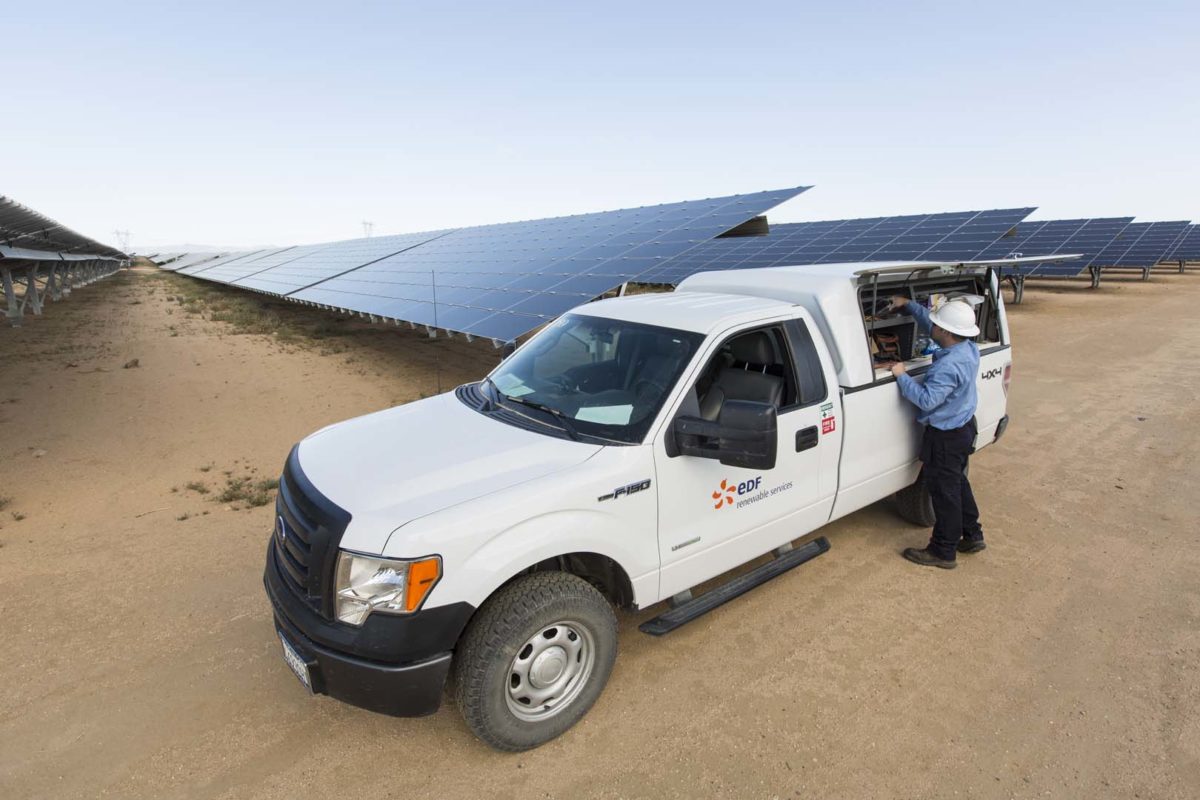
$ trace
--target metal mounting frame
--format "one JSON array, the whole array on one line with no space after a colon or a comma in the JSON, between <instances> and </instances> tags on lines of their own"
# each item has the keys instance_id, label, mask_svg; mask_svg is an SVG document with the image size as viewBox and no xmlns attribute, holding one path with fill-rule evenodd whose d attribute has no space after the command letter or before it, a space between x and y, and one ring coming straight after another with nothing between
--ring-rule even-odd
<instances>
[{"instance_id":1,"label":"metal mounting frame","mask_svg":"<svg viewBox=\"0 0 1200 800\"><path fill-rule=\"evenodd\" d=\"M22 326L26 309L34 315L41 315L47 300L57 301L69 295L72 289L85 286L112 274L122 267L120 261L105 259L26 261L6 259L0 262L0 278L6 303L6 316L13 328ZM24 292L18 297L17 288L23 286Z\"/></svg>"}]
</instances>

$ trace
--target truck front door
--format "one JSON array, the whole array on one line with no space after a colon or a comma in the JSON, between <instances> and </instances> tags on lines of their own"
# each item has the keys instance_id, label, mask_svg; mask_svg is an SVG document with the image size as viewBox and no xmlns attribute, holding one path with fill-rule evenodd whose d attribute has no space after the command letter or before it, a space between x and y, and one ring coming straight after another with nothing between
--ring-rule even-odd
<instances>
[{"instance_id":1,"label":"truck front door","mask_svg":"<svg viewBox=\"0 0 1200 800\"><path fill-rule=\"evenodd\" d=\"M806 311L801 318L743 328L722 337L672 417L697 416L716 422L722 402L733 399L773 403L778 410L777 460L773 470L756 470L725 466L715 459L686 455L668 456L667 441L672 425L665 426L654 446L659 506L660 598L670 597L807 533L828 520L837 486L837 468L842 430L842 413L826 349L814 336Z\"/></svg>"}]
</instances>

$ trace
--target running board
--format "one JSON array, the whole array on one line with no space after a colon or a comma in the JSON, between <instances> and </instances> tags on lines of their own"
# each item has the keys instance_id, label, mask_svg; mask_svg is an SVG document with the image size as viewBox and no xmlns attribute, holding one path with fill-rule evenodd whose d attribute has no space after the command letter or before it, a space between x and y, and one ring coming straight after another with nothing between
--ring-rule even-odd
<instances>
[{"instance_id":1,"label":"running board","mask_svg":"<svg viewBox=\"0 0 1200 800\"><path fill-rule=\"evenodd\" d=\"M820 537L802 546L788 551L751 571L736 578L639 625L639 631L654 636L662 636L707 613L760 585L828 551L831 546L825 537Z\"/></svg>"}]
</instances>

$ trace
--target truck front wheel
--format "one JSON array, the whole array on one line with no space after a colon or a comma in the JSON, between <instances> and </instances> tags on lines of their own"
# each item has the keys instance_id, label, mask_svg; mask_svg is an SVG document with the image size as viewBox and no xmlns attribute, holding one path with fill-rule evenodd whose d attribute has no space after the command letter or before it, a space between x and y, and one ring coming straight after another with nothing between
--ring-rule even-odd
<instances>
[{"instance_id":1,"label":"truck front wheel","mask_svg":"<svg viewBox=\"0 0 1200 800\"><path fill-rule=\"evenodd\" d=\"M565 572L543 572L522 577L501 589L484 604L467 629L456 651L454 687L455 699L469 727L481 739L499 750L518 751L533 748L562 734L584 716L602 692L612 670L617 650L617 620L607 600L585 580Z\"/></svg>"}]
</instances>

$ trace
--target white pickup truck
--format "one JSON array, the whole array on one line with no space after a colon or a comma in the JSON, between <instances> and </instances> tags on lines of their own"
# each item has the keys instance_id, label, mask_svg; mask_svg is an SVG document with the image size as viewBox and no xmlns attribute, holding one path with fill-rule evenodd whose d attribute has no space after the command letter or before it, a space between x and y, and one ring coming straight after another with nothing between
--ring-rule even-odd
<instances>
[{"instance_id":1,"label":"white pickup truck","mask_svg":"<svg viewBox=\"0 0 1200 800\"><path fill-rule=\"evenodd\" d=\"M931 525L931 510L918 478L920 429L886 365L901 359L918 380L928 363L925 340L912 317L885 311L892 295L903 294L923 303L960 295L974 303L981 332L977 449L1004 433L1011 354L1004 306L993 264L905 263L817 265L704 273L686 279L674 292L620 297L581 305L537 333L483 380L448 393L329 426L304 439L292 450L283 473L264 579L286 661L309 690L398 717L428 714L439 708L448 678L471 731L499 750L526 750L559 735L583 716L603 691L617 653L616 609L637 610L670 600L667 611L640 628L660 635L829 548L824 537L797 542L831 521L895 494L903 517ZM701 594L691 590L757 558L764 562Z\"/></svg>"}]
</instances>

